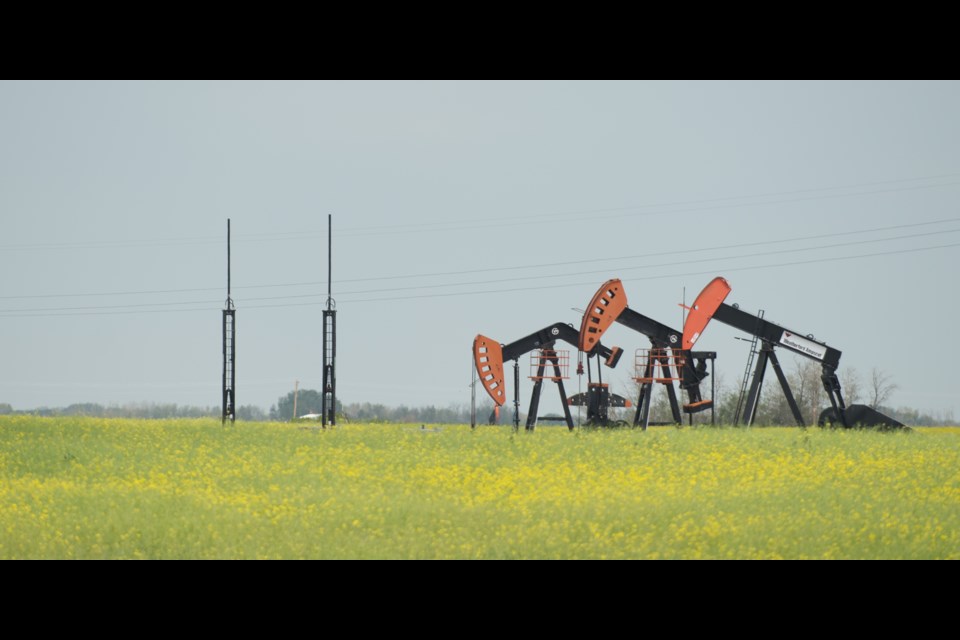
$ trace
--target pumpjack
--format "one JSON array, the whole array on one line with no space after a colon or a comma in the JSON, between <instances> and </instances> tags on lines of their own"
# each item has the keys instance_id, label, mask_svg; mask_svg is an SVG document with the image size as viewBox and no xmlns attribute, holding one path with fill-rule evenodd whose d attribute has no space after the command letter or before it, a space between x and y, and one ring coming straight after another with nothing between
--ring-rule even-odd
<instances>
[{"instance_id":1,"label":"pumpjack","mask_svg":"<svg viewBox=\"0 0 960 640\"><path fill-rule=\"evenodd\" d=\"M764 319L762 315L755 315L742 311L737 304L729 305L724 302L732 288L723 277L715 277L702 291L689 309L683 332L683 349L692 348L712 318L753 336L750 358L759 354L742 416L744 424L752 425L755 417L764 375L768 362L772 365L785 397L798 426L806 426L774 349L779 347L821 363L822 368L821 381L832 405L821 412L818 421L819 426L838 425L848 428L859 426L893 429L904 428L904 424L865 405L846 405L842 395L840 382L836 373L841 355L840 351L814 339L812 335L790 330ZM757 341L761 343L759 352L755 351ZM739 422L740 416L739 410L735 422ZM747 387L745 375L743 390ZM751 368L748 360L747 372Z\"/></svg>"},{"instance_id":2,"label":"pumpjack","mask_svg":"<svg viewBox=\"0 0 960 640\"><path fill-rule=\"evenodd\" d=\"M556 323L508 344L502 344L482 334L477 335L473 343L474 364L484 388L495 403L496 413L506 400L504 378L504 362L515 360L514 386L515 404L519 410L519 375L516 361L525 354L539 349L539 355L535 356L534 365L536 372L533 376L534 384L525 430L532 431L536 424L543 379L549 378L556 383L563 406L565 423L571 431L575 428L569 407L572 403L566 398L561 369L561 360L564 356L553 348L559 339L577 347L580 335L570 324ZM596 341L587 354L589 358L596 356L603 358L606 366L612 368L616 366L623 351L618 347L609 348ZM548 367L553 369L552 375L547 374Z\"/></svg>"},{"instance_id":3,"label":"pumpjack","mask_svg":"<svg viewBox=\"0 0 960 640\"><path fill-rule=\"evenodd\" d=\"M618 279L611 279L604 283L594 295L583 317L577 345L581 350L588 351L598 344L601 337L616 321L649 338L652 349L638 353L637 360L640 388L633 425L646 429L649 423L653 386L657 382L666 388L674 424L682 424L681 409L673 382L677 380L688 395L688 402L683 405L683 411L689 415L713 408L713 399L703 399L699 384L708 376L707 363L716 359L716 352L699 351L695 352L681 348L682 333L629 308L622 282ZM602 394L605 390L599 385L587 392ZM655 374L659 366L660 375Z\"/></svg>"}]
</instances>

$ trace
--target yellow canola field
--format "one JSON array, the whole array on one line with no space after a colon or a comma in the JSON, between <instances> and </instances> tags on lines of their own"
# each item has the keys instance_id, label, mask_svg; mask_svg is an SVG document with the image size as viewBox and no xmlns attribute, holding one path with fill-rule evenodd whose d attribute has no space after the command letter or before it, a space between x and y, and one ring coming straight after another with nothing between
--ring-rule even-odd
<instances>
[{"instance_id":1,"label":"yellow canola field","mask_svg":"<svg viewBox=\"0 0 960 640\"><path fill-rule=\"evenodd\" d=\"M420 429L418 425L347 425L325 430L278 423L241 423L224 427L212 420L151 421L0 416L0 558L173 558L622 559L723 559L960 558L960 428L917 429L908 433L782 428L701 428L594 431L547 427L527 435L502 427L445 426Z\"/></svg>"}]
</instances>

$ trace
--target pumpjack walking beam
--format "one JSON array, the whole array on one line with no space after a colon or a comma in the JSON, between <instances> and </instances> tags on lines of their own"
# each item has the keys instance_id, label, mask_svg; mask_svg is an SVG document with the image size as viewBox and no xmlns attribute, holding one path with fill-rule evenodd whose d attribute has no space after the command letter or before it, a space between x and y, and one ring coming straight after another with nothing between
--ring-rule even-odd
<instances>
[{"instance_id":1,"label":"pumpjack walking beam","mask_svg":"<svg viewBox=\"0 0 960 640\"><path fill-rule=\"evenodd\" d=\"M846 406L842 396L840 383L836 373L841 355L840 351L824 343L766 320L762 317L745 312L724 302L732 288L724 278L716 277L704 288L691 307L684 327L683 342L685 348L692 348L712 318L756 337L762 343L743 415L745 424L752 425L755 417L765 370L768 360L772 365L798 426L806 426L775 352L775 347L782 347L794 353L820 362L822 367L821 380L832 407L832 416L847 428L858 422L871 426L904 427L902 423L861 405ZM825 416L821 414L821 423Z\"/></svg>"},{"instance_id":2,"label":"pumpjack walking beam","mask_svg":"<svg viewBox=\"0 0 960 640\"><path fill-rule=\"evenodd\" d=\"M476 335L473 345L474 362L482 385L498 407L503 406L506 399L504 380L504 363L511 360L516 360L524 354L537 349L551 351L559 339L577 347L579 340L579 333L570 325L563 323L556 323L508 344L501 344L497 341L481 334ZM616 367L622 352L618 347L609 348L597 342L588 353L588 357L599 356L604 358L606 366ZM552 364L557 372L556 380L563 404L568 428L572 430L574 427L559 374L556 370L557 364L554 360ZM535 425L540 393L540 384L535 384L534 395L531 400L531 408L528 414L527 428L532 429L531 416Z\"/></svg>"},{"instance_id":3,"label":"pumpjack walking beam","mask_svg":"<svg viewBox=\"0 0 960 640\"><path fill-rule=\"evenodd\" d=\"M682 333L635 311L627 306L627 299L620 279L611 279L604 283L592 298L582 321L578 344L582 350L589 350L615 321L647 337L656 353L650 363L657 362L668 379L673 377L671 373L671 359L666 353L667 348L679 357L672 358L674 365L680 367L679 375L681 386L688 394L689 401L682 409L690 414L712 408L712 400L703 400L699 386L701 381L706 378L707 360L715 358L715 352L700 352L682 351ZM641 386L634 423L635 427L648 418L652 392L652 383L645 383ZM674 423L682 424L682 417L676 391L671 381L664 381L668 396Z\"/></svg>"}]
</instances>

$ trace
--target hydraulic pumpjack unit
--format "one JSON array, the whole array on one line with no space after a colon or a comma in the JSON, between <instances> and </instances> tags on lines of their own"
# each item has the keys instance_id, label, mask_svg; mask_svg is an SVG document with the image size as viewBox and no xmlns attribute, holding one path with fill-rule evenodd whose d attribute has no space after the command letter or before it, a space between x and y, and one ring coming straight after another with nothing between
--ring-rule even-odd
<instances>
[{"instance_id":1,"label":"hydraulic pumpjack unit","mask_svg":"<svg viewBox=\"0 0 960 640\"><path fill-rule=\"evenodd\" d=\"M579 333L568 324L556 323L513 342L504 344L483 335L477 335L473 343L474 365L484 388L496 404L494 411L496 413L506 400L504 377L504 362L512 360L517 361L522 355L539 349L540 353L534 360L535 373L530 377L535 381L525 428L531 432L536 424L543 379L551 379L556 383L564 409L564 420L570 431L575 428L565 393L561 365L564 356L554 348L556 342L560 340L576 346L579 340ZM617 347L609 348L597 342L588 353L588 357L601 356L608 367L615 367L623 351ZM518 375L515 364L514 402L518 410L519 400Z\"/></svg>"},{"instance_id":2,"label":"hydraulic pumpjack unit","mask_svg":"<svg viewBox=\"0 0 960 640\"><path fill-rule=\"evenodd\" d=\"M630 309L620 279L611 279L604 283L592 298L583 318L577 344L581 350L588 351L598 344L602 336L616 321L649 338L652 348L637 355L638 372L636 379L641 384L633 426L642 426L645 430L649 423L653 385L658 382L666 388L674 424L682 424L681 409L673 382L677 381L688 394L688 403L683 405L683 412L691 414L713 408L713 399L702 399L700 384L707 376L707 363L716 359L716 352L695 352L682 348L680 332ZM655 373L658 367L661 374Z\"/></svg>"},{"instance_id":3,"label":"hydraulic pumpjack unit","mask_svg":"<svg viewBox=\"0 0 960 640\"><path fill-rule=\"evenodd\" d=\"M759 353L751 349L751 356L758 355L751 385L742 416L744 425L752 425L755 417L767 362L772 364L788 404L798 425L806 426L774 349L780 347L821 363L822 368L821 381L832 405L819 414L819 426L839 424L846 428L857 426L888 428L904 428L904 424L864 405L845 405L842 395L840 382L836 373L841 355L840 351L799 332L786 329L759 316L744 312L736 305L727 305L724 301L732 289L724 278L716 277L706 286L689 309L683 332L683 345L685 349L692 348L712 318L750 334L760 345Z\"/></svg>"}]
</instances>

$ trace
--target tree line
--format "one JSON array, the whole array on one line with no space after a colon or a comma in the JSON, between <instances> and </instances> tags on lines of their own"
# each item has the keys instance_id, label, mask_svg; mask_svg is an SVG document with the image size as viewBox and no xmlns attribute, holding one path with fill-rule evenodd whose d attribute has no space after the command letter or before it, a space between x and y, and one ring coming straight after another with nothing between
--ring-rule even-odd
<instances>
[{"instance_id":1,"label":"tree line","mask_svg":"<svg viewBox=\"0 0 960 640\"><path fill-rule=\"evenodd\" d=\"M420 407L401 405L397 407L388 406L380 403L356 402L345 404L337 400L337 415L341 420L357 422L389 422L435 424L464 424L470 422L470 404L452 404L442 408L432 405ZM291 421L294 417L294 403L296 398L296 417L321 413L322 395L319 391L308 389L301 389L296 393L292 391L278 399L277 403L270 408L268 419L278 421ZM485 421L493 405L488 402L478 411L478 420ZM482 420L479 416L480 411L484 411Z\"/></svg>"},{"instance_id":2,"label":"tree line","mask_svg":"<svg viewBox=\"0 0 960 640\"><path fill-rule=\"evenodd\" d=\"M898 386L888 374L875 368L863 378L852 366L839 371L844 400L848 404L866 404L908 425L919 426L955 425L953 412L931 413L904 406L895 407L888 405ZM106 406L95 403L79 403L60 408L42 408L16 412L9 403L0 403L0 414L26 414L44 416L83 416L154 419L220 417L220 406L199 407L167 403L130 403L119 406ZM370 402L343 403L337 400L337 415L343 422L387 422L433 424L470 424L471 412L469 403L452 404L442 407L432 405L417 407L402 405L396 407ZM820 377L821 371L817 363L799 359L786 375L806 424L815 425L822 410L828 402ZM237 419L244 421L290 421L294 419L294 402L296 397L296 417L321 413L322 394L316 390L302 389L282 396L268 411L253 405L242 405L237 410ZM758 425L794 425L794 419L776 377L770 375L764 382L754 423ZM715 418L717 424L733 424L740 395L740 379L730 383L730 377L720 374L714 382ZM661 385L655 385L650 421L669 422L671 417L667 396ZM486 424L494 404L479 389L476 418L478 424ZM635 408L611 410L612 417L632 422ZM634 383L630 388L615 390L635 403L639 389ZM508 403L501 412L501 423L508 424L513 422L513 407ZM694 415L694 423L710 422L710 412ZM711 380L707 378L700 389L705 397L709 397ZM521 423L526 420L521 411Z\"/></svg>"},{"instance_id":3,"label":"tree line","mask_svg":"<svg viewBox=\"0 0 960 640\"><path fill-rule=\"evenodd\" d=\"M221 406L192 406L173 403L148 403L143 402L118 405L104 405L96 403L77 403L62 407L43 407L27 410L16 410L8 403L0 403L0 415L32 415L46 417L88 416L93 417L139 419L220 418ZM470 404L441 407L434 406L414 407L404 405L393 407L378 403L356 402L345 405L338 399L337 412L339 419L348 422L395 422L443 424L465 424L470 422ZM267 410L255 405L242 405L237 409L236 418L242 421L280 421L287 422L293 420L294 392L289 392ZM297 394L297 417L321 412L322 395L317 390L301 389ZM484 424L492 408L487 401L478 411L478 420Z\"/></svg>"},{"instance_id":4,"label":"tree line","mask_svg":"<svg viewBox=\"0 0 960 640\"><path fill-rule=\"evenodd\" d=\"M12 415L16 414L33 415L45 417L82 416L117 418L163 419L217 417L221 417L221 408L217 406L199 406L179 405L175 403L132 403L106 406L96 403L77 403L62 407L43 407L22 411L14 410L8 403L0 403L0 415L8 414ZM246 405L238 408L236 417L242 420L263 421L268 419L267 413L257 406Z\"/></svg>"},{"instance_id":5,"label":"tree line","mask_svg":"<svg viewBox=\"0 0 960 640\"><path fill-rule=\"evenodd\" d=\"M875 367L863 378L853 366L838 370L844 404L865 404L905 424L915 426L942 426L956 424L952 411L928 413L906 406L894 407L889 403L898 387L891 376ZM821 378L821 368L818 363L806 359L797 360L790 372L784 372L806 425L816 425L821 412L829 403ZM765 376L754 421L755 425L796 425L795 420L776 376L772 375ZM741 380L730 381L730 377L720 374L714 382L714 410L716 424L734 424L740 397ZM655 385L653 402L651 408L651 421L670 421L671 415L666 393L660 385ZM625 393L634 403L638 396L639 386L635 383ZM708 377L700 386L704 398L709 398L711 381ZM694 415L694 423L710 421L710 411ZM632 421L633 416L630 409L619 410L624 419Z\"/></svg>"}]
</instances>

